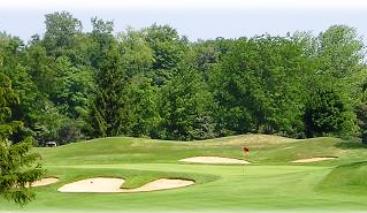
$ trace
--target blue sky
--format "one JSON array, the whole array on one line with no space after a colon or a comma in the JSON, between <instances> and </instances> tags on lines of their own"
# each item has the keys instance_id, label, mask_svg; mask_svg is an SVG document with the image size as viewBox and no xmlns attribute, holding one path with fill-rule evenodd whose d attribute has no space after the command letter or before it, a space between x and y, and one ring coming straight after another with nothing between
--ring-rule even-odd
<instances>
[{"instance_id":1,"label":"blue sky","mask_svg":"<svg viewBox=\"0 0 367 213\"><path fill-rule=\"evenodd\" d=\"M139 28L155 23L162 24L168 24L174 27L182 34L188 36L190 40L215 38L219 36L229 38L267 33L274 35L283 35L288 32L301 31L310 31L317 33L324 30L329 26L335 24L346 24L357 28L359 33L364 37L367 33L367 1L351 0L347 1L341 0L318 0L297 0L261 0L257 1L235 0L185 0L177 1L157 0L153 1L143 0L127 0L123 1L107 0L100 1L72 0L57 1L53 0L13 0L9 3L0 3L0 31L5 31L11 34L19 36L25 40L29 40L30 36L36 33L41 34L44 30L44 15L56 11L66 10L71 12L74 16L82 21L85 31L90 31L90 17L95 16L114 21L116 32L122 31L128 26Z\"/></svg>"}]
</instances>

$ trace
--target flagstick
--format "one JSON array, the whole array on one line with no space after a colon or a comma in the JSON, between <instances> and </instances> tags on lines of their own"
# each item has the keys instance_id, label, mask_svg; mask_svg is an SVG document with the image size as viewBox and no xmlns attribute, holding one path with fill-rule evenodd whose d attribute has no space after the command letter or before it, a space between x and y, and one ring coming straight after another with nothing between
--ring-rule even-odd
<instances>
[{"instance_id":1,"label":"flagstick","mask_svg":"<svg viewBox=\"0 0 367 213\"><path fill-rule=\"evenodd\" d=\"M246 166L245 168L246 164L244 162L243 169L243 174L245 177L245 170ZM244 155L244 159L246 162L246 152Z\"/></svg>"},{"instance_id":2,"label":"flagstick","mask_svg":"<svg viewBox=\"0 0 367 213\"><path fill-rule=\"evenodd\" d=\"M246 161L248 153L249 153L249 149L247 147L243 147L243 155L244 159L243 172L244 177L245 175L245 170L246 162L248 161Z\"/></svg>"}]
</instances>

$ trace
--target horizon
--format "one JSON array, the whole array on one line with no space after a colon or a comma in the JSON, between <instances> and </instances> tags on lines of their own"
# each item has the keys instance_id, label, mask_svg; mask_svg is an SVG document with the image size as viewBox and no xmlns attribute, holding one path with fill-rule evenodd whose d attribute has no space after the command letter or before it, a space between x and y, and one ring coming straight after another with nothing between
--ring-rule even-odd
<instances>
[{"instance_id":1,"label":"horizon","mask_svg":"<svg viewBox=\"0 0 367 213\"><path fill-rule=\"evenodd\" d=\"M59 11L67 11L82 22L84 33L91 30L90 18L96 16L103 19L115 21L115 33L123 31L129 26L138 29L149 26L155 23L162 25L168 24L177 30L179 34L187 36L190 41L213 39L220 37L228 38L251 37L256 35L269 34L274 36L301 31L311 32L317 34L325 30L332 25L346 25L356 28L358 33L365 39L367 32L367 26L363 23L367 18L367 2L355 0L347 1L337 1L333 2L328 0L321 3L314 1L297 1L297 3L285 0L279 0L275 1L263 0L255 2L233 0L223 1L215 1L205 7L206 0L193 4L194 0L184 0L188 4L178 3L170 3L164 0L157 1L153 6L149 1L143 0L118 2L113 0L99 1L91 1L86 4L82 0L66 1L60 2L50 1L40 4L40 0L26 1L16 0L0 5L0 31L19 37L25 42L29 41L32 35L37 34L41 35L45 32L44 15Z\"/></svg>"}]
</instances>

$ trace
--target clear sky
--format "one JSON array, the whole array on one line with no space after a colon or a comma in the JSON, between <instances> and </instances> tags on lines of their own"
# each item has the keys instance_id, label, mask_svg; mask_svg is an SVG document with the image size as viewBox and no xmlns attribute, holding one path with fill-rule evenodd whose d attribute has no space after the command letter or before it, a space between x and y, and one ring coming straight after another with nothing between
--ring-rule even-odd
<instances>
[{"instance_id":1,"label":"clear sky","mask_svg":"<svg viewBox=\"0 0 367 213\"><path fill-rule=\"evenodd\" d=\"M128 26L139 28L155 23L162 24L168 24L174 27L182 34L188 36L190 40L214 38L219 36L229 38L267 33L274 35L283 35L288 32L293 32L297 30L319 32L334 24L346 24L357 28L359 33L365 38L367 34L367 1L363 0L254 0L134 0L101 0L97 1L85 0L0 0L0 31L5 31L13 35L19 36L25 40L29 40L30 36L36 33L41 34L44 30L44 15L56 11L66 10L71 12L74 16L82 21L85 31L90 31L90 17L95 16L114 21L116 32L122 31Z\"/></svg>"}]
</instances>

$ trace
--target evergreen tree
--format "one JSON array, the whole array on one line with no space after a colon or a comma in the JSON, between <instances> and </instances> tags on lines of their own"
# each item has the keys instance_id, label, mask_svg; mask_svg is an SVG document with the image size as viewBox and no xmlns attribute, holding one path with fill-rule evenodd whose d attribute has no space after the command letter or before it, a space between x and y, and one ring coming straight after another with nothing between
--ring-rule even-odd
<instances>
[{"instance_id":1,"label":"evergreen tree","mask_svg":"<svg viewBox=\"0 0 367 213\"><path fill-rule=\"evenodd\" d=\"M123 98L123 93L124 85L126 80L121 65L120 57L115 46L112 44L104 60L104 64L96 71L95 78L96 83L95 94L91 110L91 119L90 121L93 126L94 136L115 136L121 134L123 131L123 105L124 107Z\"/></svg>"},{"instance_id":2,"label":"evergreen tree","mask_svg":"<svg viewBox=\"0 0 367 213\"><path fill-rule=\"evenodd\" d=\"M94 96L91 105L88 121L91 126L92 135L96 137L115 136L124 132L123 128L125 123L123 113L124 102L123 99L123 92L126 82L125 74L122 68L121 55L119 51L117 43L108 27L110 23L104 23L103 21L94 19L94 30L92 36L94 37L98 51L97 61L95 63L95 73L94 77L95 83Z\"/></svg>"},{"instance_id":3,"label":"evergreen tree","mask_svg":"<svg viewBox=\"0 0 367 213\"><path fill-rule=\"evenodd\" d=\"M28 202L34 198L34 194L31 188L28 187L29 183L39 180L43 173L37 161L39 157L36 153L31 153L32 142L30 138L24 140L17 144L13 144L13 141L8 140L10 136L16 132L20 128L22 128L22 122L16 121L10 121L11 113L10 106L17 103L18 99L11 86L10 80L0 72L0 195L4 196L5 198L13 200L22 205Z\"/></svg>"}]
</instances>

